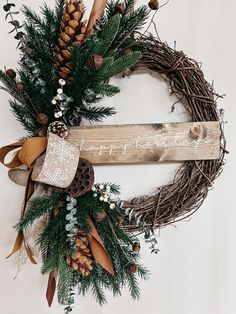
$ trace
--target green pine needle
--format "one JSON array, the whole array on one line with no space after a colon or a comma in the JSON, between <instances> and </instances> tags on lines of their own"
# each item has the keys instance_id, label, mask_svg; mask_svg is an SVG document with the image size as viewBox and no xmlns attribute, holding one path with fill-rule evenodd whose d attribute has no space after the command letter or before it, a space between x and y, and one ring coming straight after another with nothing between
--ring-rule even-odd
<instances>
[{"instance_id":1,"label":"green pine needle","mask_svg":"<svg viewBox=\"0 0 236 314\"><path fill-rule=\"evenodd\" d=\"M46 196L39 197L35 199L29 203L29 207L27 211L17 224L15 227L18 230L23 230L33 223L36 219L40 218L43 215L47 213L55 207L58 202L61 198L61 194L53 193L52 195L45 197Z\"/></svg>"}]
</instances>

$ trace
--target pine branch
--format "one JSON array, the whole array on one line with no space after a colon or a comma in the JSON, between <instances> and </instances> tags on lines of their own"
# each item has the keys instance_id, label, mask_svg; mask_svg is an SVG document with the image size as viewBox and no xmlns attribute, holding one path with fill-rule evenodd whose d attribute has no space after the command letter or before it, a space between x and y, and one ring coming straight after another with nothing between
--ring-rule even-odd
<instances>
[{"instance_id":1,"label":"pine branch","mask_svg":"<svg viewBox=\"0 0 236 314\"><path fill-rule=\"evenodd\" d=\"M58 300L60 304L67 305L69 300L70 294L70 289L73 279L73 275L70 268L66 263L65 258L64 256L60 256L59 263L59 270L58 268L59 279L57 288L57 292Z\"/></svg>"},{"instance_id":2,"label":"pine branch","mask_svg":"<svg viewBox=\"0 0 236 314\"><path fill-rule=\"evenodd\" d=\"M120 73L126 69L136 64L141 58L141 53L139 52L135 52L129 55L124 55L115 60L114 59L113 57L109 57L105 60L103 68L99 71L98 76L101 81L105 81L116 75Z\"/></svg>"},{"instance_id":3,"label":"pine branch","mask_svg":"<svg viewBox=\"0 0 236 314\"><path fill-rule=\"evenodd\" d=\"M92 293L96 300L101 306L107 303L104 291L103 290L100 283L97 279L97 277L93 276L92 285Z\"/></svg>"},{"instance_id":4,"label":"pine branch","mask_svg":"<svg viewBox=\"0 0 236 314\"><path fill-rule=\"evenodd\" d=\"M113 42L117 35L119 29L120 23L120 18L118 14L116 14L109 19L105 22L103 23L101 31L98 31L92 36L89 39L88 45L91 51L92 52L99 55L105 55L108 51Z\"/></svg>"},{"instance_id":5,"label":"pine branch","mask_svg":"<svg viewBox=\"0 0 236 314\"><path fill-rule=\"evenodd\" d=\"M101 122L103 119L116 113L115 109L112 107L103 107L89 106L88 108L82 107L79 112L81 116L81 117L92 122Z\"/></svg>"},{"instance_id":6,"label":"pine branch","mask_svg":"<svg viewBox=\"0 0 236 314\"><path fill-rule=\"evenodd\" d=\"M126 271L126 278L128 286L128 288L132 298L135 300L141 299L140 298L140 294L139 285L135 274L129 271Z\"/></svg>"},{"instance_id":7,"label":"pine branch","mask_svg":"<svg viewBox=\"0 0 236 314\"><path fill-rule=\"evenodd\" d=\"M33 25L37 28L39 28L42 32L45 28L45 23L40 16L40 15L33 11L29 6L23 5L22 10L21 10L28 22L29 23Z\"/></svg>"},{"instance_id":8,"label":"pine branch","mask_svg":"<svg viewBox=\"0 0 236 314\"><path fill-rule=\"evenodd\" d=\"M16 226L14 227L18 230L23 230L33 223L35 220L39 218L46 213L52 210L56 205L61 198L61 194L53 193L52 195L45 197L46 196L40 197L39 197L35 199L29 203L29 208L25 214L20 220Z\"/></svg>"},{"instance_id":9,"label":"pine branch","mask_svg":"<svg viewBox=\"0 0 236 314\"><path fill-rule=\"evenodd\" d=\"M107 96L108 97L114 96L116 94L120 92L120 90L117 86L109 85L111 84L99 83L101 84L97 84L93 87L92 85L91 88L96 95L101 95L103 97Z\"/></svg>"},{"instance_id":10,"label":"pine branch","mask_svg":"<svg viewBox=\"0 0 236 314\"><path fill-rule=\"evenodd\" d=\"M21 105L16 102L16 100L9 100L9 101L12 111L16 118L23 126L26 131L30 132L30 134L33 134L33 131L36 130L37 126L36 120L35 119L35 115L32 115L32 113L28 108Z\"/></svg>"}]
</instances>

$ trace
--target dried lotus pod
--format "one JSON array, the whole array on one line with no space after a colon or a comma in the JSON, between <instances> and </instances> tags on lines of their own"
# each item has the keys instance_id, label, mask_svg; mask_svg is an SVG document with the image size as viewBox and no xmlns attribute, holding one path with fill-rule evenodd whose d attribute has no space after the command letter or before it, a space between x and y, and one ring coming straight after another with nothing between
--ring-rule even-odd
<instances>
[{"instance_id":1,"label":"dried lotus pod","mask_svg":"<svg viewBox=\"0 0 236 314\"><path fill-rule=\"evenodd\" d=\"M83 158L80 158L75 176L72 182L69 187L64 190L66 193L73 197L78 197L86 193L91 190L92 187L94 182L94 170L92 164L87 160Z\"/></svg>"}]
</instances>

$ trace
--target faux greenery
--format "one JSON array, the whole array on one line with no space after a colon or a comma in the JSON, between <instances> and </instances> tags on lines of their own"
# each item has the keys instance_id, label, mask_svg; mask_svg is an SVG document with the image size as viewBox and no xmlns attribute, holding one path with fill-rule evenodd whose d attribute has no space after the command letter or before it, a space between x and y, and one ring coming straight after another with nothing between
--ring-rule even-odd
<instances>
[{"instance_id":1,"label":"faux greenery","mask_svg":"<svg viewBox=\"0 0 236 314\"><path fill-rule=\"evenodd\" d=\"M98 22L92 35L87 38L81 46L72 48L72 79L65 87L65 94L74 99L62 118L67 125L80 125L82 118L91 121L100 121L116 112L114 108L96 105L106 96L113 96L119 92L119 88L109 84L109 79L113 76L121 73L138 62L141 57L141 47L137 47L135 38L136 34L144 24L148 15L148 10L146 6L133 10L134 0L124 0L125 10L121 15L116 8L119 1L112 1L108 3L106 11L102 20ZM37 113L47 114L50 123L54 121L54 108L51 102L58 88L58 78L55 63L55 53L60 33L60 23L64 10L64 0L57 0L54 11L45 4L41 7L40 15L25 5L21 11L25 18L22 35L18 42L21 56L17 73L17 79L13 80L6 75L5 71L0 71L0 81L4 84L1 88L8 92L14 99L10 101L11 108L18 121L23 125L31 136L42 126L36 120ZM98 71L89 65L89 60L94 53L104 58L104 64ZM24 90L17 90L16 82L22 82Z\"/></svg>"},{"instance_id":2,"label":"faux greenery","mask_svg":"<svg viewBox=\"0 0 236 314\"><path fill-rule=\"evenodd\" d=\"M124 218L124 210L117 205L111 209L108 203L103 202L94 196L95 192L91 191L77 198L76 213L76 228L86 236L91 229L87 217L91 218L104 244L112 263L115 275L109 273L92 257L92 269L88 276L83 276L81 272L74 270L67 262L67 258L71 256L73 252L71 245L68 241L68 234L66 229L68 212L66 207L67 195L55 193L37 198L29 203L26 212L16 226L17 230L24 231L38 219L43 216L48 220L46 226L36 241L36 245L40 248L42 256L42 274L48 274L56 271L58 275L57 293L59 302L66 306L65 313L69 313L74 300L75 293L83 295L90 289L100 305L106 303L105 290L110 290L114 296L120 296L123 288L128 288L133 299L138 299L140 295L138 283L138 277L148 279L148 271L139 264L139 254L133 250L133 243L138 240L131 234L127 234L120 223ZM148 11L146 5L134 11L134 0L124 0L124 9L121 13L118 8L119 1L111 0L108 4L103 18L95 24L93 33L80 44L69 48L71 76L66 82L63 91L71 100L60 119L68 126L81 124L82 119L95 122L101 121L116 112L115 108L97 104L106 97L111 97L120 92L118 87L109 83L110 78L127 70L139 62L142 56L142 45L137 43L136 38L137 34L147 19ZM48 117L47 125L43 125L45 132L50 123L55 121L53 101L59 87L59 81L56 54L59 48L59 39L61 35L61 23L65 9L65 0L57 0L54 9L49 8L46 3L42 6L40 14L33 11L30 7L23 6L21 12L26 19L22 25L12 17L19 13L11 11L15 5L8 3L4 7L6 17L11 19L10 23L14 28L20 54L19 68L15 71L0 70L1 88L11 95L10 104L13 113L30 136L38 135L37 131L42 127L41 121L37 117L40 112ZM103 61L100 67L94 66L91 61L95 55L100 57ZM110 183L106 183L114 195L119 193L119 187ZM106 217L101 220L96 218L105 211Z\"/></svg>"},{"instance_id":3,"label":"faux greenery","mask_svg":"<svg viewBox=\"0 0 236 314\"><path fill-rule=\"evenodd\" d=\"M114 277L105 270L93 259L93 269L88 277L84 277L78 272L72 272L70 268L66 263L66 254L68 250L67 234L65 229L66 223L65 215L68 213L65 207L60 207L59 212L55 211L59 202L66 204L66 194L53 194L48 197L39 197L32 202L26 215L22 217L16 227L19 230L23 230L42 215L48 214L48 224L37 240L37 242L42 252L42 261L43 259L42 271L43 275L52 271L57 270L59 275L58 288L58 298L59 302L65 305L69 304L72 283L76 286L72 288L79 294L84 295L90 288L98 303L102 305L106 302L105 290L110 290L116 296L120 295L123 288L127 287L133 299L138 299L140 295L138 282L137 278L148 279L149 272L139 264L139 254L133 251L132 246L137 239L133 236L126 233L122 228L119 222L123 218L123 210L118 206L114 209L109 209L109 204L102 202L90 191L82 196L77 198L77 217L79 230L86 233L90 230L87 221L88 214L92 219L96 228L104 243L112 262L115 272ZM107 217L103 220L98 222L96 218L99 213L106 210ZM117 185L111 185L111 188L114 193L118 193ZM134 264L137 268L137 271L133 273L130 267Z\"/></svg>"}]
</instances>

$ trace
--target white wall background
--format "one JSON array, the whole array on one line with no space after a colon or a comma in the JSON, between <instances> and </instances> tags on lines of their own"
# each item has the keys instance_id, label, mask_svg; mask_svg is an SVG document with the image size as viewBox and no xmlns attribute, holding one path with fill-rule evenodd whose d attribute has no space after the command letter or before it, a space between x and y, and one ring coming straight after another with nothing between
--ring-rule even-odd
<instances>
[{"instance_id":1,"label":"white wall background","mask_svg":"<svg viewBox=\"0 0 236 314\"><path fill-rule=\"evenodd\" d=\"M236 260L235 243L236 237L235 182L236 170L235 161L236 153L234 137L236 133L235 121L236 109L235 103L236 71L236 61L235 21L236 3L232 0L223 1L217 0L171 0L168 5L159 11L155 19L160 38L172 45L177 41L177 48L199 61L203 61L203 68L206 78L211 82L214 78L216 90L221 94L226 93L227 97L219 101L219 107L226 110L226 134L230 152L223 174L217 181L201 209L187 222L178 223L176 228L172 226L162 230L159 239L160 254L150 255L148 248L142 243L142 253L143 263L153 272L150 281L141 283L141 302L133 302L125 291L123 297L114 299L109 295L109 303L102 308L97 305L90 294L78 300L74 313L94 313L113 314L134 312L138 314L145 312L152 314L234 314L236 310ZM27 265L15 282L13 278L16 270L17 258L3 259L9 253L15 238L15 233L12 227L18 218L24 190L10 182L7 177L7 171L1 166L0 173L0 192L1 196L0 221L0 312L6 314L24 313L29 314L63 313L63 308L55 303L49 310L45 301L46 277L41 277L39 266ZM122 90L121 94L105 103L117 106L118 114L105 123L129 123L183 121L185 117L179 105L175 113L170 113L170 108L173 102L164 83L148 75L143 74L130 79L115 80ZM172 178L177 165L150 165L146 166L101 167L96 170L97 181L112 180L122 185L122 197L128 197L141 193L151 193L154 187L169 182ZM0 146L14 142L16 138L24 134L21 127L15 120L9 110L8 101L9 96L1 92L0 109ZM0 11L0 59L1 66L14 68L17 63L16 43L7 32L11 29L4 21L4 13ZM42 0L26 1L23 2L37 9ZM88 10L93 0L86 0ZM138 0L138 4L144 4L148 0ZM47 3L52 6L55 2L51 0ZM16 1L17 5L21 5L22 1Z\"/></svg>"}]
</instances>

